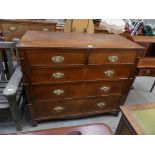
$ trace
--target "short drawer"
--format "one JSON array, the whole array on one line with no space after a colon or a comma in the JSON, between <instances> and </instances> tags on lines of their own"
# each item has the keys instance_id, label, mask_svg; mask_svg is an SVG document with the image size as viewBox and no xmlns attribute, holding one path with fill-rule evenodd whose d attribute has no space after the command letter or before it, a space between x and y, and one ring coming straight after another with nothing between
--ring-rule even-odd
<instances>
[{"instance_id":1,"label":"short drawer","mask_svg":"<svg viewBox=\"0 0 155 155\"><path fill-rule=\"evenodd\" d=\"M102 51L90 52L89 55L89 59L88 64L133 64L135 63L136 53L137 52L125 50L123 51L118 51L112 50L114 51Z\"/></svg>"},{"instance_id":2,"label":"short drawer","mask_svg":"<svg viewBox=\"0 0 155 155\"><path fill-rule=\"evenodd\" d=\"M40 50L38 51L28 51L27 54L27 59L30 66L56 66L69 65L84 64L85 58L84 52L83 52L76 50L75 51L69 50L49 50Z\"/></svg>"},{"instance_id":3,"label":"short drawer","mask_svg":"<svg viewBox=\"0 0 155 155\"><path fill-rule=\"evenodd\" d=\"M129 80L120 80L122 81L109 82L105 81L99 82L93 82L81 83L63 84L48 84L36 85L32 85L31 90L35 101L36 100L44 100L59 99L72 98L76 98L92 96L100 96L110 94L121 94L125 93L125 89L129 82Z\"/></svg>"},{"instance_id":4,"label":"short drawer","mask_svg":"<svg viewBox=\"0 0 155 155\"><path fill-rule=\"evenodd\" d=\"M80 99L72 100L56 101L42 102L33 104L33 109L34 117L39 119L58 118L63 117L83 115L87 114L91 114L107 112L111 112L117 110L118 110L118 106L121 100L121 96L105 96L107 97L94 98Z\"/></svg>"},{"instance_id":5,"label":"short drawer","mask_svg":"<svg viewBox=\"0 0 155 155\"><path fill-rule=\"evenodd\" d=\"M22 33L26 32L29 28L29 25L27 24L13 24L9 23L11 24L7 23L3 23L2 26L2 31L5 33L15 33L19 32Z\"/></svg>"},{"instance_id":6,"label":"short drawer","mask_svg":"<svg viewBox=\"0 0 155 155\"><path fill-rule=\"evenodd\" d=\"M104 67L100 66L98 67L77 67L55 68L38 68L32 67L31 70L31 81L34 83L46 83L50 82L54 83L58 82L73 81L98 80L112 80L124 78L128 78L133 69L134 68L126 66Z\"/></svg>"},{"instance_id":7,"label":"short drawer","mask_svg":"<svg viewBox=\"0 0 155 155\"><path fill-rule=\"evenodd\" d=\"M137 74L140 76L153 76L154 78L155 74L155 69L140 69L139 73Z\"/></svg>"}]
</instances>

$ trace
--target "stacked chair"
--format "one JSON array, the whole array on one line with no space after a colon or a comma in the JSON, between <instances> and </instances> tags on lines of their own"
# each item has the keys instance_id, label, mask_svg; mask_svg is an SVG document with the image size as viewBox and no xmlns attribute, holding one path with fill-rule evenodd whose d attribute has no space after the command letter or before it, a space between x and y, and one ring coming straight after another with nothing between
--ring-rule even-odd
<instances>
[{"instance_id":1,"label":"stacked chair","mask_svg":"<svg viewBox=\"0 0 155 155\"><path fill-rule=\"evenodd\" d=\"M18 58L18 55L16 47L16 41L14 42L7 42L2 39L0 41L0 117L6 116L9 117L8 115L9 113L12 117L13 122L14 121L16 128L18 131L22 130L21 120L23 111L24 111L24 106L26 102L26 97L24 89L22 82L22 74Z\"/></svg>"}]
</instances>

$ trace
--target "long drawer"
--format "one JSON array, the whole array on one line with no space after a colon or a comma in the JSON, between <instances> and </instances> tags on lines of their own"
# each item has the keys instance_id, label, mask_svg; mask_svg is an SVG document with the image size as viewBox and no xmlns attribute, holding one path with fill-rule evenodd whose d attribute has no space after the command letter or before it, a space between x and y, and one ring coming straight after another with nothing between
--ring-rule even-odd
<instances>
[{"instance_id":1,"label":"long drawer","mask_svg":"<svg viewBox=\"0 0 155 155\"><path fill-rule=\"evenodd\" d=\"M34 100L47 100L56 99L73 98L77 98L91 96L100 96L110 94L121 94L126 93L125 90L129 82L129 80L120 80L122 81L109 82L105 81L99 82L94 82L80 83L62 84L48 84L36 85L32 85L31 89L33 96Z\"/></svg>"},{"instance_id":2,"label":"long drawer","mask_svg":"<svg viewBox=\"0 0 155 155\"><path fill-rule=\"evenodd\" d=\"M122 78L128 78L131 73L133 70L133 68L128 66L115 66L107 67L109 66L101 67L103 66L100 66L96 67L77 67L71 68L73 67L61 68L38 68L32 67L31 70L31 75L30 80L31 78L32 83L37 83L52 82L52 83L68 81L74 81L93 80L112 80Z\"/></svg>"},{"instance_id":3,"label":"long drawer","mask_svg":"<svg viewBox=\"0 0 155 155\"><path fill-rule=\"evenodd\" d=\"M88 65L93 65L114 64L134 64L136 56L136 53L131 51L126 52L126 51L121 50L117 51L105 50L98 50L88 51L84 49L67 50L67 49L60 50L56 49L52 50L42 49L43 50L38 49L40 50L29 50L27 53L27 58L29 65L36 66L54 66L71 65L88 63Z\"/></svg>"},{"instance_id":4,"label":"long drawer","mask_svg":"<svg viewBox=\"0 0 155 155\"><path fill-rule=\"evenodd\" d=\"M31 105L32 107L33 105L33 112L35 119L41 119L56 118L72 116L77 116L79 115L100 113L108 111L114 111L119 107L117 107L121 100L121 96L107 96L105 97L96 98L80 99L72 100L56 101L42 102Z\"/></svg>"}]
</instances>

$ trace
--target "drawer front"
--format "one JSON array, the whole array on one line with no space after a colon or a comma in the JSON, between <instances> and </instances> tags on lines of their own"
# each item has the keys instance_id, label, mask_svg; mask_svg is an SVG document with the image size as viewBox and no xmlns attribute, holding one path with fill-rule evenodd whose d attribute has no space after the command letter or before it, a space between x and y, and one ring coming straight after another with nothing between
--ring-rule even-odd
<instances>
[{"instance_id":1,"label":"drawer front","mask_svg":"<svg viewBox=\"0 0 155 155\"><path fill-rule=\"evenodd\" d=\"M114 80L120 78L128 78L132 70L132 67L123 66L115 67L103 67L99 66L101 67L79 67L71 68L73 67L61 68L31 68L31 81L34 83L51 82L53 83L58 82L70 81L74 81L93 80Z\"/></svg>"},{"instance_id":2,"label":"drawer front","mask_svg":"<svg viewBox=\"0 0 155 155\"><path fill-rule=\"evenodd\" d=\"M109 112L117 109L119 104L121 100L121 96L105 96L107 97L95 98L83 99L69 100L59 101L42 102L31 105L33 106L33 109L35 118L59 118L64 116L65 117L71 115L76 115L76 116L84 114L91 114L96 113Z\"/></svg>"},{"instance_id":3,"label":"drawer front","mask_svg":"<svg viewBox=\"0 0 155 155\"><path fill-rule=\"evenodd\" d=\"M27 57L29 65L36 65L40 66L38 65L47 66L58 66L70 64L72 65L77 64L84 64L84 58L85 60L84 52L81 52L77 50L73 51L67 50L57 50L51 51L43 50L41 51L31 51L27 52Z\"/></svg>"},{"instance_id":4,"label":"drawer front","mask_svg":"<svg viewBox=\"0 0 155 155\"><path fill-rule=\"evenodd\" d=\"M139 74L137 75L142 76L151 76L155 77L155 69L140 69Z\"/></svg>"},{"instance_id":5,"label":"drawer front","mask_svg":"<svg viewBox=\"0 0 155 155\"><path fill-rule=\"evenodd\" d=\"M120 80L122 81L110 82L105 82L107 81L100 82L82 83L65 84L41 85L33 85L31 89L32 91L33 96L35 100L46 100L57 99L72 98L76 98L92 96L100 96L110 94L122 94L125 92L125 88L127 84L128 86L129 80Z\"/></svg>"},{"instance_id":6,"label":"drawer front","mask_svg":"<svg viewBox=\"0 0 155 155\"><path fill-rule=\"evenodd\" d=\"M5 33L15 33L19 32L22 33L26 32L29 28L29 25L27 24L6 24L8 23L4 24L6 23L2 24L2 31Z\"/></svg>"},{"instance_id":7,"label":"drawer front","mask_svg":"<svg viewBox=\"0 0 155 155\"><path fill-rule=\"evenodd\" d=\"M119 51L114 52L108 51L110 52L106 51L102 51L104 52L90 52L89 56L89 60L88 63L91 64L134 64L136 56L136 52L126 51L121 51L123 52Z\"/></svg>"},{"instance_id":8,"label":"drawer front","mask_svg":"<svg viewBox=\"0 0 155 155\"><path fill-rule=\"evenodd\" d=\"M30 30L42 31L46 31L44 32L49 31L55 31L56 27L55 24L53 27L50 23L50 25L45 24L43 25L35 24L33 25L34 24L30 25Z\"/></svg>"},{"instance_id":9,"label":"drawer front","mask_svg":"<svg viewBox=\"0 0 155 155\"><path fill-rule=\"evenodd\" d=\"M3 34L3 36L4 36L6 41L12 41L13 38L21 39L24 34L25 33L19 33L15 34L16 33L12 34Z\"/></svg>"}]
</instances>

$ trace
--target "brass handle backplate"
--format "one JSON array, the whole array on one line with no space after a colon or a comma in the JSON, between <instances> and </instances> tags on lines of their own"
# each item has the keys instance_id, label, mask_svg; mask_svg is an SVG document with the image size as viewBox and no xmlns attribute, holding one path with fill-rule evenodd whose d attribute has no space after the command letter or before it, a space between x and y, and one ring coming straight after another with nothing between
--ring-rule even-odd
<instances>
[{"instance_id":1,"label":"brass handle backplate","mask_svg":"<svg viewBox=\"0 0 155 155\"><path fill-rule=\"evenodd\" d=\"M112 70L107 70L109 71L105 71L104 74L109 77L111 77L114 73L114 71Z\"/></svg>"},{"instance_id":2,"label":"brass handle backplate","mask_svg":"<svg viewBox=\"0 0 155 155\"><path fill-rule=\"evenodd\" d=\"M113 62L112 63L117 61L118 60L118 56L109 56L108 59L109 62Z\"/></svg>"},{"instance_id":3,"label":"brass handle backplate","mask_svg":"<svg viewBox=\"0 0 155 155\"><path fill-rule=\"evenodd\" d=\"M100 90L105 92L109 92L110 88L111 87L103 86L100 88Z\"/></svg>"},{"instance_id":4,"label":"brass handle backplate","mask_svg":"<svg viewBox=\"0 0 155 155\"><path fill-rule=\"evenodd\" d=\"M63 111L64 109L64 107L60 106L56 106L58 107L54 107L54 111L59 112Z\"/></svg>"},{"instance_id":5,"label":"brass handle backplate","mask_svg":"<svg viewBox=\"0 0 155 155\"><path fill-rule=\"evenodd\" d=\"M57 89L53 91L53 94L58 95L62 95L64 92L64 90L59 89L61 90Z\"/></svg>"},{"instance_id":6,"label":"brass handle backplate","mask_svg":"<svg viewBox=\"0 0 155 155\"><path fill-rule=\"evenodd\" d=\"M105 107L106 104L102 102L98 103L97 102L97 107L101 108Z\"/></svg>"},{"instance_id":7,"label":"brass handle backplate","mask_svg":"<svg viewBox=\"0 0 155 155\"><path fill-rule=\"evenodd\" d=\"M8 29L11 31L15 31L17 28L13 26Z\"/></svg>"},{"instance_id":8,"label":"brass handle backplate","mask_svg":"<svg viewBox=\"0 0 155 155\"><path fill-rule=\"evenodd\" d=\"M49 30L50 29L46 28L41 29L46 32L49 31Z\"/></svg>"},{"instance_id":9,"label":"brass handle backplate","mask_svg":"<svg viewBox=\"0 0 155 155\"><path fill-rule=\"evenodd\" d=\"M144 73L149 74L150 74L150 70L148 70Z\"/></svg>"},{"instance_id":10,"label":"brass handle backplate","mask_svg":"<svg viewBox=\"0 0 155 155\"><path fill-rule=\"evenodd\" d=\"M57 72L58 73L53 73L52 76L57 79L59 79L63 77L65 75L63 73Z\"/></svg>"},{"instance_id":11,"label":"brass handle backplate","mask_svg":"<svg viewBox=\"0 0 155 155\"><path fill-rule=\"evenodd\" d=\"M64 61L64 57L62 56L55 56L50 59L55 63L60 63Z\"/></svg>"}]
</instances>

